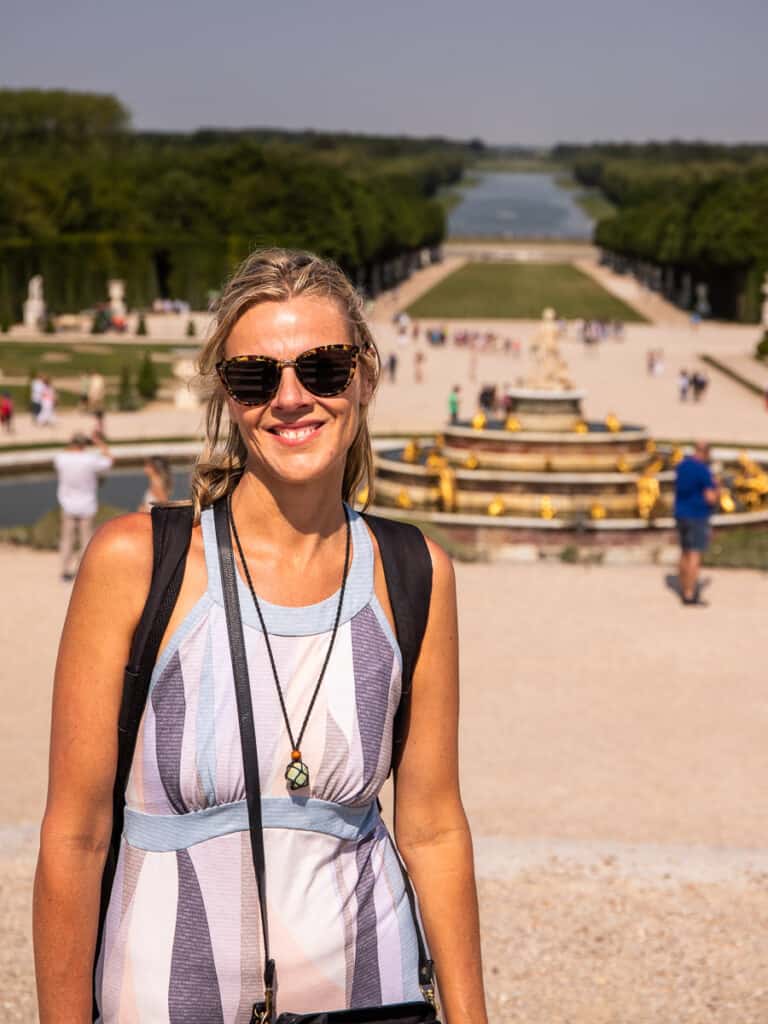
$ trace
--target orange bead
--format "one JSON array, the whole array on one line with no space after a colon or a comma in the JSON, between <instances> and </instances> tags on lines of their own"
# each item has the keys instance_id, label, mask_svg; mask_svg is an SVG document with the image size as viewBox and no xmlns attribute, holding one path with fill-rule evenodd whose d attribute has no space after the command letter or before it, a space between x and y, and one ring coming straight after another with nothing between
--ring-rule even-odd
<instances>
[{"instance_id":1,"label":"orange bead","mask_svg":"<svg viewBox=\"0 0 768 1024\"><path fill-rule=\"evenodd\" d=\"M301 760L301 752L295 748L291 753L291 758L293 761L297 761Z\"/></svg>"}]
</instances>

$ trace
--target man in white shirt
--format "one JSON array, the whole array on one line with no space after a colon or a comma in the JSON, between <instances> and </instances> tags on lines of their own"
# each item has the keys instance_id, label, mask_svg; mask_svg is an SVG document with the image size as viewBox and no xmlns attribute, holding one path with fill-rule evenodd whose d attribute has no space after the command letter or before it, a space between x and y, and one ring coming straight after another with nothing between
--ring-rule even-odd
<instances>
[{"instance_id":1,"label":"man in white shirt","mask_svg":"<svg viewBox=\"0 0 768 1024\"><path fill-rule=\"evenodd\" d=\"M74 578L76 570L72 571L76 528L79 535L79 552L81 558L93 532L94 519L98 505L97 491L99 475L112 467L113 459L101 434L94 432L94 441L99 451L89 448L88 437L79 433L74 435L66 449L53 457L58 479L57 497L61 511L60 547L62 579L68 581Z\"/></svg>"}]
</instances>

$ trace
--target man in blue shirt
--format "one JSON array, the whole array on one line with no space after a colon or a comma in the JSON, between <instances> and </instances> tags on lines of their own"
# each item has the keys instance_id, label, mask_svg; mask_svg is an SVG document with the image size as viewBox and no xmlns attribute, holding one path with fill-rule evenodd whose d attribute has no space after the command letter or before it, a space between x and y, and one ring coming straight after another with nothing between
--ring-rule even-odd
<instances>
[{"instance_id":1,"label":"man in blue shirt","mask_svg":"<svg viewBox=\"0 0 768 1024\"><path fill-rule=\"evenodd\" d=\"M676 474L674 511L680 537L681 553L679 569L679 578L683 603L689 605L699 603L698 580L702 552L707 549L709 541L709 518L719 495L719 489L709 468L709 446L704 442L697 442L693 454L683 458L678 465Z\"/></svg>"}]
</instances>

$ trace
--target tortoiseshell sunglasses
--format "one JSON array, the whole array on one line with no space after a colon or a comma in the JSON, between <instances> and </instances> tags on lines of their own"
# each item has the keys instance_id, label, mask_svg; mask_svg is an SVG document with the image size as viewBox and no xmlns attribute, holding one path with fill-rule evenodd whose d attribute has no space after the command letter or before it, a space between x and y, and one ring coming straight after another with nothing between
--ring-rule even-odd
<instances>
[{"instance_id":1,"label":"tortoiseshell sunglasses","mask_svg":"<svg viewBox=\"0 0 768 1024\"><path fill-rule=\"evenodd\" d=\"M293 367L300 382L305 389L317 397L333 397L342 394L352 381L357 366L358 346L350 344L331 344L310 349L302 353L294 360L282 360L260 355L243 355L220 361L215 365L220 378L229 395L238 403L249 406L264 405L273 399L279 388L282 372L285 367Z\"/></svg>"}]
</instances>

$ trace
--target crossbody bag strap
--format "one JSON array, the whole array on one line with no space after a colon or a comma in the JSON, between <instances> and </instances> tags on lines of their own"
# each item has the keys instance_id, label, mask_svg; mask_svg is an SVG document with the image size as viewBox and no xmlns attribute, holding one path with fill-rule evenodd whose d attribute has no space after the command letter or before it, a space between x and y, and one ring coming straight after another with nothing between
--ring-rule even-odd
<instances>
[{"instance_id":1,"label":"crossbody bag strap","mask_svg":"<svg viewBox=\"0 0 768 1024\"><path fill-rule=\"evenodd\" d=\"M259 900L265 960L264 973L264 1002L254 1005L254 1018L258 1021L269 1022L273 1019L276 982L274 962L270 955L266 892L266 879L258 756L247 662L230 528L229 496L218 499L214 506L214 519L225 612L227 623L240 733L249 823L250 842Z\"/></svg>"}]
</instances>

